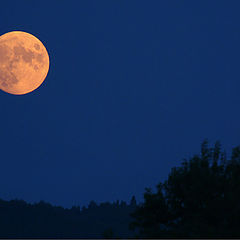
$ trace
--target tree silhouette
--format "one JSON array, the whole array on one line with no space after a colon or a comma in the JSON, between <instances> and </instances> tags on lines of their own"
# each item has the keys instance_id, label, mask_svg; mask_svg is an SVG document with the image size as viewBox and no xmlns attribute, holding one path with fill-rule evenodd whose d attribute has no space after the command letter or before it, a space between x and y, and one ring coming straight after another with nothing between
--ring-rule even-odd
<instances>
[{"instance_id":1,"label":"tree silhouette","mask_svg":"<svg viewBox=\"0 0 240 240\"><path fill-rule=\"evenodd\" d=\"M139 236L144 238L175 237L240 237L240 206L239 202L240 196L240 147L237 147L232 150L232 155L231 160L227 161L225 152L221 150L221 145L219 141L216 142L213 148L209 148L207 140L204 140L201 146L201 151L199 155L195 155L188 160L183 160L180 167L173 167L166 181L157 185L157 192L153 194L151 189L146 189L144 196L144 203L137 207L136 211L131 215L135 219L131 224L131 229L135 229L139 230Z\"/></svg>"},{"instance_id":2,"label":"tree silhouette","mask_svg":"<svg viewBox=\"0 0 240 240\"><path fill-rule=\"evenodd\" d=\"M134 208L137 204L135 196L132 196L130 203L130 206L134 206Z\"/></svg>"}]
</instances>

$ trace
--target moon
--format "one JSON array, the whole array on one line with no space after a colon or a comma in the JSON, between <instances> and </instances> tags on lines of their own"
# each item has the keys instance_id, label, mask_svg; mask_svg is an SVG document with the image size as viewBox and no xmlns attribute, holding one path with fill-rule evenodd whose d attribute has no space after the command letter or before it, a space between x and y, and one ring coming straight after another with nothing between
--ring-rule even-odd
<instances>
[{"instance_id":1,"label":"moon","mask_svg":"<svg viewBox=\"0 0 240 240\"><path fill-rule=\"evenodd\" d=\"M16 95L22 95L33 91L39 87L45 79L47 75L49 68L49 56L47 51L43 44L39 39L32 35L28 33L20 31L12 31L4 34L0 36L0 89L8 93Z\"/></svg>"}]
</instances>

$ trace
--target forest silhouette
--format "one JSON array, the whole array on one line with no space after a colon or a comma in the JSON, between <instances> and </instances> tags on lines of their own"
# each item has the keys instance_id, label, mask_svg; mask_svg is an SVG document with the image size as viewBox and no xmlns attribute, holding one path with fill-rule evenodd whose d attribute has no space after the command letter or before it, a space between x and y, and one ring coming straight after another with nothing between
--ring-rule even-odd
<instances>
[{"instance_id":1,"label":"forest silhouette","mask_svg":"<svg viewBox=\"0 0 240 240\"><path fill-rule=\"evenodd\" d=\"M144 195L144 202L137 204L134 195L129 204L123 201L118 201L111 203L107 202L98 204L92 200L87 207L74 206L70 209L65 209L62 207L57 207L43 201L35 204L29 204L21 200L4 201L0 199L0 238L225 238L240 237L240 146L233 148L229 160L225 151L223 151L219 141L216 142L213 147L209 147L208 141L204 140L201 145L201 152L187 159L183 159L180 166L172 168L166 180L157 184L155 193L151 188L146 188Z\"/></svg>"},{"instance_id":2,"label":"forest silhouette","mask_svg":"<svg viewBox=\"0 0 240 240\"><path fill-rule=\"evenodd\" d=\"M113 237L120 238L133 237L133 235L129 229L129 224L131 219L130 214L132 212L136 209L136 200L133 196L129 204L123 201L117 201L112 203L106 202L98 205L92 200L87 207L74 206L69 209L58 206L53 206L50 204L43 201L33 204L29 204L21 200L16 200L6 201L0 200L0 238L109 238Z\"/></svg>"}]
</instances>

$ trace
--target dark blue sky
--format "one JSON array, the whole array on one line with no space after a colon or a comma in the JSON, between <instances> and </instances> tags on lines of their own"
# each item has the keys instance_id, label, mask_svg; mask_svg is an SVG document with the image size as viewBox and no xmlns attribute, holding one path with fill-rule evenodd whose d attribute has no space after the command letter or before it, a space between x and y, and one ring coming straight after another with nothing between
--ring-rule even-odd
<instances>
[{"instance_id":1,"label":"dark blue sky","mask_svg":"<svg viewBox=\"0 0 240 240\"><path fill-rule=\"evenodd\" d=\"M50 56L50 70L46 80L40 88L29 94L21 96L10 95L0 91L0 148L1 152L0 181L0 198L7 199L20 198L32 203L43 199L55 205L69 207L74 204L85 205L91 200L102 201L129 200L133 194L141 201L145 187L153 187L160 181L165 180L172 167L179 165L182 159L198 152L203 139L208 138L212 143L219 139L227 151L239 144L240 118L239 104L240 100L240 57L240 1L205 0L193 1L123 0L47 1L2 1L0 11L0 34L16 30L26 31L36 36L45 44Z\"/></svg>"}]
</instances>

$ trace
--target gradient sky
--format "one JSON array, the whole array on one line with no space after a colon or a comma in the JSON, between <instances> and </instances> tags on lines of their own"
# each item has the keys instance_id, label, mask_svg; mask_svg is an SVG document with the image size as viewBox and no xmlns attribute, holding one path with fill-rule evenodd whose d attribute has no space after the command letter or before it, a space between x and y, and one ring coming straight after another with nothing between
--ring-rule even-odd
<instances>
[{"instance_id":1,"label":"gradient sky","mask_svg":"<svg viewBox=\"0 0 240 240\"><path fill-rule=\"evenodd\" d=\"M227 151L239 144L240 118L239 104L240 74L240 1L203 0L197 1L122 0L48 1L16 0L1 2L0 15L0 34L16 30L29 32L39 38L48 50L50 58L50 71L42 86L31 94L16 96L0 91L0 108L1 112L0 125L0 198L9 200L16 198L32 202L43 200L53 204L68 207L74 204L85 205L92 199L96 202L122 200L129 201L133 194L141 202L145 187L153 187L160 181L164 181L172 167L179 165L182 159L199 152L202 140L207 137L212 144L219 139Z\"/></svg>"}]
</instances>

